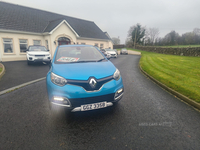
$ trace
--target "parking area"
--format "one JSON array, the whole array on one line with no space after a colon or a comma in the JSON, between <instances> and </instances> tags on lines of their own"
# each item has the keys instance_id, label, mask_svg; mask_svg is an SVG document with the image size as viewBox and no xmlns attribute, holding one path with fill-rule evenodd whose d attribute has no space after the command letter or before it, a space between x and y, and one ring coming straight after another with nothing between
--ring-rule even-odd
<instances>
[{"instance_id":1,"label":"parking area","mask_svg":"<svg viewBox=\"0 0 200 150\"><path fill-rule=\"evenodd\" d=\"M7 89L24 83L41 78L46 76L47 73L49 69L49 66L45 64L39 63L31 65L27 65L27 62L25 61L13 61L11 62L3 62L2 64L5 66L6 72L2 78L1 77L0 84L0 91L6 90Z\"/></svg>"},{"instance_id":2,"label":"parking area","mask_svg":"<svg viewBox=\"0 0 200 150\"><path fill-rule=\"evenodd\" d=\"M41 78L46 77L46 75L49 69L49 66L45 64L41 63L34 64L30 65L27 65L27 61L13 61L11 62L3 62L2 64L5 66L6 72L2 78L0 80L0 91L1 91L17 86L22 84L28 82ZM141 53L139 52L128 50L128 53L131 54L136 55L140 55ZM118 51L118 54L120 54L120 51ZM111 58L114 59L116 58Z\"/></svg>"}]
</instances>

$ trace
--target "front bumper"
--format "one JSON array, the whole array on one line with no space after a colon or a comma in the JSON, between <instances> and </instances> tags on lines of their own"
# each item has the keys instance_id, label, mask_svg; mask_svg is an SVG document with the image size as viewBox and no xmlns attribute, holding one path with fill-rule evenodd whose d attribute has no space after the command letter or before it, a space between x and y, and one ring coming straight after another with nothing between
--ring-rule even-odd
<instances>
[{"instance_id":1,"label":"front bumper","mask_svg":"<svg viewBox=\"0 0 200 150\"><path fill-rule=\"evenodd\" d=\"M117 54L110 54L112 58L113 56L114 58L117 57Z\"/></svg>"},{"instance_id":2,"label":"front bumper","mask_svg":"<svg viewBox=\"0 0 200 150\"><path fill-rule=\"evenodd\" d=\"M114 79L104 84L99 90L93 91L87 91L83 88L81 86L71 85L68 84L62 87L58 86L51 82L51 80L49 75L48 73L46 80L48 94L49 100L50 103L59 107L65 107L66 109L70 109L72 112L77 111L81 111L81 105L83 105L97 103L106 101L107 102L107 106L112 106L113 104L114 103L120 100L123 96L124 91L122 79L121 77L118 81L114 80ZM65 101L59 102L61 101L56 101L55 102L54 97L61 97L65 99ZM120 91L121 88L122 90L123 91L118 94L117 92Z\"/></svg>"},{"instance_id":3,"label":"front bumper","mask_svg":"<svg viewBox=\"0 0 200 150\"><path fill-rule=\"evenodd\" d=\"M51 61L51 57L50 56L40 57L41 58L33 56L28 56L27 59L29 62L45 62L49 63Z\"/></svg>"},{"instance_id":4,"label":"front bumper","mask_svg":"<svg viewBox=\"0 0 200 150\"><path fill-rule=\"evenodd\" d=\"M128 54L128 52L126 51L122 52L120 53L122 54Z\"/></svg>"},{"instance_id":5,"label":"front bumper","mask_svg":"<svg viewBox=\"0 0 200 150\"><path fill-rule=\"evenodd\" d=\"M81 107L77 107L72 110L70 111L73 112L81 111ZM113 105L113 103L111 102L107 102L106 106L108 107Z\"/></svg>"},{"instance_id":6,"label":"front bumper","mask_svg":"<svg viewBox=\"0 0 200 150\"><path fill-rule=\"evenodd\" d=\"M43 62L50 63L51 59L36 59L32 62Z\"/></svg>"}]
</instances>

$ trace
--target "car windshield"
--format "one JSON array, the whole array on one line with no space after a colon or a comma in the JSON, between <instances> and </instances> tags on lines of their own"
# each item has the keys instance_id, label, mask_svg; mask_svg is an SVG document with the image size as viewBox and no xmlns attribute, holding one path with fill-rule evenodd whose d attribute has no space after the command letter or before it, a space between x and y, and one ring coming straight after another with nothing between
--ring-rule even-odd
<instances>
[{"instance_id":1,"label":"car windshield","mask_svg":"<svg viewBox=\"0 0 200 150\"><path fill-rule=\"evenodd\" d=\"M107 51L115 51L112 49L104 49Z\"/></svg>"},{"instance_id":2,"label":"car windshield","mask_svg":"<svg viewBox=\"0 0 200 150\"><path fill-rule=\"evenodd\" d=\"M122 49L122 51L126 51L128 49Z\"/></svg>"},{"instance_id":3,"label":"car windshield","mask_svg":"<svg viewBox=\"0 0 200 150\"><path fill-rule=\"evenodd\" d=\"M47 49L43 46L31 46L30 48L29 46L29 51L47 51Z\"/></svg>"},{"instance_id":4,"label":"car windshield","mask_svg":"<svg viewBox=\"0 0 200 150\"><path fill-rule=\"evenodd\" d=\"M88 62L97 62L101 61L106 60L104 56L94 47L84 46L72 46L70 47L60 47L58 48L55 60L55 63L71 63Z\"/></svg>"}]
</instances>

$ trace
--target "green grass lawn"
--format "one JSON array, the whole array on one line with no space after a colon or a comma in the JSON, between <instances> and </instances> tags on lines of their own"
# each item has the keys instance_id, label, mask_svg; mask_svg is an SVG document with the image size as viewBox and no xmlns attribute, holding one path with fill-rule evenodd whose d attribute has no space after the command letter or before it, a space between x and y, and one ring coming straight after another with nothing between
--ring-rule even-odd
<instances>
[{"instance_id":1,"label":"green grass lawn","mask_svg":"<svg viewBox=\"0 0 200 150\"><path fill-rule=\"evenodd\" d=\"M184 56L168 55L149 52L137 50L135 51L139 51L143 54L140 60L140 64L143 70L156 79L171 88L188 97L199 103L200 103L200 58L198 57L188 57ZM130 49L128 50L132 50L134 49Z\"/></svg>"},{"instance_id":2,"label":"green grass lawn","mask_svg":"<svg viewBox=\"0 0 200 150\"><path fill-rule=\"evenodd\" d=\"M159 47L172 48L183 48L186 47L184 48L189 47L200 47L200 45L175 45L171 46L156 46Z\"/></svg>"}]
</instances>

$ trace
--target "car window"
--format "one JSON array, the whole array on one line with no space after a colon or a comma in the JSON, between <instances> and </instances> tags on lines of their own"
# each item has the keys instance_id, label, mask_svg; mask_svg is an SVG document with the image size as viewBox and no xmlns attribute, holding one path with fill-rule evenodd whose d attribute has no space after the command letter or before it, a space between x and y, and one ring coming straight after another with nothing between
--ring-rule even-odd
<instances>
[{"instance_id":1,"label":"car window","mask_svg":"<svg viewBox=\"0 0 200 150\"><path fill-rule=\"evenodd\" d=\"M74 46L70 47L59 47L56 54L55 63L69 63L82 62L93 61L95 62L105 58L97 49L93 47L81 46Z\"/></svg>"},{"instance_id":2,"label":"car window","mask_svg":"<svg viewBox=\"0 0 200 150\"><path fill-rule=\"evenodd\" d=\"M47 51L47 49L45 47L41 46L31 46L30 48L29 46L29 51Z\"/></svg>"}]
</instances>

